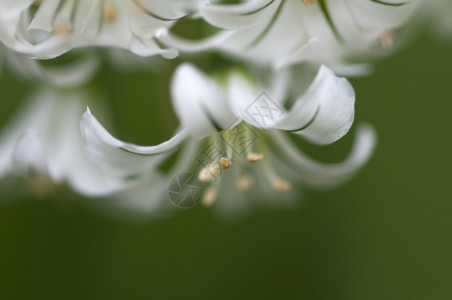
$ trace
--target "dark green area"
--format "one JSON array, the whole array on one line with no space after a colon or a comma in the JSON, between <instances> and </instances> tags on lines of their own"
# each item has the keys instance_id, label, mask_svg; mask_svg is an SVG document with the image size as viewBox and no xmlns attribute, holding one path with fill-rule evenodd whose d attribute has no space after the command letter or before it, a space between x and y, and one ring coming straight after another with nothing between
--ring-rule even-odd
<instances>
[{"instance_id":1,"label":"dark green area","mask_svg":"<svg viewBox=\"0 0 452 300\"><path fill-rule=\"evenodd\" d=\"M372 76L352 80L357 94L357 124L363 121L372 122L379 134L379 143L374 158L352 182L332 192L304 191L300 208L293 211L259 211L235 223L226 224L218 221L209 210L199 206L162 221L151 221L135 224L116 220L74 204L68 206L62 199L51 198L46 201L28 199L0 206L0 299L164 299L168 298L237 299L452 299L450 280L452 276L452 191L451 186L452 154L452 58L452 45L444 45L424 38L397 55L377 64L377 72ZM98 81L104 82L113 103L111 108L117 122L116 132L120 137L142 143L158 142L168 137L176 123L169 103L165 77L159 77L148 72L118 74L109 69ZM16 98L22 98L26 94L14 79L2 77L0 118L3 123L14 107ZM350 135L332 147L306 147L315 157L338 161L344 157L354 136Z\"/></svg>"}]
</instances>

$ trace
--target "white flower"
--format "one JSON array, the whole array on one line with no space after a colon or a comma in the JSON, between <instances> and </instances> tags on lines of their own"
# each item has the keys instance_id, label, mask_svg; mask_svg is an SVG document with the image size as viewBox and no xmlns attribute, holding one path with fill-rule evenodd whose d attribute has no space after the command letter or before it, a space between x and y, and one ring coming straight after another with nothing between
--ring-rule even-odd
<instances>
[{"instance_id":1,"label":"white flower","mask_svg":"<svg viewBox=\"0 0 452 300\"><path fill-rule=\"evenodd\" d=\"M221 11L224 16L223 9L235 14L235 18L230 17L224 18L214 15L205 16L206 21L217 27L230 30L223 30L211 37L200 41L185 40L168 32L158 37L165 45L185 51L198 51L214 48L244 59L279 68L289 65L307 61L312 61L334 67L341 67L345 64L353 66L352 61L368 57L372 50L389 47L393 42L395 31L409 20L418 5L419 0L406 1L400 0L329 0L309 1L312 5L306 5L298 0L271 0L267 1L248 1L241 4L216 7L215 11ZM261 5L253 11L248 8L253 5Z\"/></svg>"},{"instance_id":2,"label":"white flower","mask_svg":"<svg viewBox=\"0 0 452 300\"><path fill-rule=\"evenodd\" d=\"M156 1L133 0L128 1L114 0L74 1L47 0L41 2L27 1L23 0L15 2L4 0L0 1L0 40L6 45L14 50L34 57L45 58L55 57L76 47L97 46L118 47L126 49L141 56L148 56L158 54L171 58L178 54L174 49L163 49L153 38L160 29L170 26L185 13L179 8L182 4L180 2L171 6L163 4L162 0ZM148 8L149 2L155 10L151 12Z\"/></svg>"},{"instance_id":3,"label":"white flower","mask_svg":"<svg viewBox=\"0 0 452 300\"><path fill-rule=\"evenodd\" d=\"M66 183L80 194L90 196L99 196L109 194L115 191L123 189L131 184L106 175L96 168L86 157L81 144L79 125L80 117L87 105L94 105L87 94L79 90L64 91L43 87L32 95L23 105L2 131L0 135L0 180L13 176L27 178L31 181L47 179L49 183L61 184Z\"/></svg>"},{"instance_id":4,"label":"white flower","mask_svg":"<svg viewBox=\"0 0 452 300\"><path fill-rule=\"evenodd\" d=\"M159 145L146 147L123 142L110 135L88 110L82 118L81 125L83 144L91 160L107 173L120 178L139 177L158 172L156 167L176 150L182 148L178 163L172 166L166 175L167 182L178 173L195 169L199 172L199 179L207 184L204 199L205 205L210 205L219 197L221 210L233 210L251 203L246 201L237 204L238 198L254 199L264 203L269 199L280 199L290 194L291 180L319 187L334 186L347 179L369 159L375 144L375 134L369 126L358 129L357 141L348 159L342 163L330 165L316 162L303 154L280 130L292 132L318 144L332 143L343 136L349 129L353 120L355 95L351 86L346 79L336 77L328 68L322 66L306 91L297 97L290 109L279 111L278 118L272 118L266 125L253 118L254 112L249 110L255 104L257 109L265 104L257 96L257 87L242 76L234 73L230 76L227 90L223 89L214 81L189 64L183 64L175 72L171 86L171 93L174 109L183 127L173 138ZM282 74L267 88L272 107L267 107L268 111L281 107L286 99L284 91L288 76ZM214 147L220 156L201 164L198 159L205 147ZM244 136L250 144L236 143L239 134ZM141 199L143 203L151 199ZM279 201L286 204L291 202Z\"/></svg>"},{"instance_id":5,"label":"white flower","mask_svg":"<svg viewBox=\"0 0 452 300\"><path fill-rule=\"evenodd\" d=\"M140 56L149 56L159 54L170 59L177 55L177 49L162 47L157 38L163 32L171 27L179 20L187 16L193 18L202 17L219 26L229 26L243 18L237 18L236 8L230 9L206 0L86 0L70 0L66 1L54 0L39 1L21 0L16 1L0 0L0 41L16 51L38 58L53 58L76 47L97 46L118 47L126 49ZM266 6L267 0L254 0L240 6L240 12L255 12ZM246 20L248 25L252 22L257 22L258 17L264 17L269 13L261 14L253 13L253 17Z\"/></svg>"}]
</instances>

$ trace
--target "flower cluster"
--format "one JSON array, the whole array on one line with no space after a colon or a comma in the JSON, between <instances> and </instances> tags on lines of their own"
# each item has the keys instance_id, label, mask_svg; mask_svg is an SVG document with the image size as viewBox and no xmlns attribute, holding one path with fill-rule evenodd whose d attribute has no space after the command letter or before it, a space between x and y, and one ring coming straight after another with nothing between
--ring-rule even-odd
<instances>
[{"instance_id":1,"label":"flower cluster","mask_svg":"<svg viewBox=\"0 0 452 300\"><path fill-rule=\"evenodd\" d=\"M0 133L0 182L15 178L25 179L35 193L44 194L53 187L65 183L82 196L95 197L107 207L132 210L137 213L160 216L175 208L167 199L168 184L182 172L191 172L203 191L195 195L193 190L178 191L176 206L189 198L221 211L237 213L259 204L293 205L298 184L324 188L337 185L347 180L370 158L376 143L375 131L368 125L360 125L356 132L355 143L348 158L343 163L331 164L317 162L301 152L295 140L301 138L318 145L326 145L341 139L351 128L354 118L355 93L349 81L341 76L354 76L369 72L371 60L390 53L399 45L397 37L403 34L402 27L412 19L420 4L421 0L250 0L234 1L184 0L0 0L0 62L24 78L39 83L39 87ZM102 103L88 86L104 63L133 67L145 63L176 58L183 61L175 70L168 85L171 103L181 125L172 138L156 146L140 146L114 138L94 116L108 114L108 103ZM213 52L229 63L219 71L201 70L190 61L193 55L200 57ZM213 33L201 38L181 35L179 27L189 20L199 20ZM42 61L70 55L71 59L66 63L54 65ZM170 166L164 172L160 166L168 162Z\"/></svg>"}]
</instances>

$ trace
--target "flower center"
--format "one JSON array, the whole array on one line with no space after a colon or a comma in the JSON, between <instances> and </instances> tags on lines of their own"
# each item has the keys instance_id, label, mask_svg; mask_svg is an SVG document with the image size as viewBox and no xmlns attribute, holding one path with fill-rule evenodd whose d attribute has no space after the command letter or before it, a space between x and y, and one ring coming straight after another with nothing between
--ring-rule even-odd
<instances>
[{"instance_id":1,"label":"flower center","mask_svg":"<svg viewBox=\"0 0 452 300\"><path fill-rule=\"evenodd\" d=\"M291 190L291 183L278 177L270 165L270 158L263 154L268 145L265 145L265 132L255 128L245 122L242 122L234 127L223 131L213 136L206 139L203 147L196 158L199 168L198 179L202 182L210 185L203 199L203 203L209 206L213 204L217 196L223 176L235 176L234 180L237 191L244 193L250 190L258 180L254 179L258 175L263 175L268 182L268 186L272 187L275 191L284 192ZM224 172L233 173L231 174L225 174Z\"/></svg>"}]
</instances>

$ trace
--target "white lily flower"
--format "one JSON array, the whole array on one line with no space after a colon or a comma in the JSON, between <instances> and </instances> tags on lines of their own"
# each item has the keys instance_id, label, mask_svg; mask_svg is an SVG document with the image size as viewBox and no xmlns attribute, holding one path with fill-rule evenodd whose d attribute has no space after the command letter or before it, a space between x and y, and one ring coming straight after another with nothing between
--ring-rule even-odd
<instances>
[{"instance_id":1,"label":"white lily flower","mask_svg":"<svg viewBox=\"0 0 452 300\"><path fill-rule=\"evenodd\" d=\"M87 105L92 105L87 95L82 91L62 91L44 87L35 93L23 105L2 131L0 135L0 180L13 176L25 177L31 180L47 178L49 182L58 184L66 183L79 193L89 196L98 196L105 195L124 188L131 184L106 175L90 163L85 154L81 145L79 126L80 117Z\"/></svg>"},{"instance_id":2,"label":"white lily flower","mask_svg":"<svg viewBox=\"0 0 452 300\"><path fill-rule=\"evenodd\" d=\"M265 17L270 13L263 9L267 7L271 0L254 0L232 8L205 0L97 0L93 1L85 0L72 1L52 0L41 1L21 0L15 2L8 0L1 0L0 5L0 41L16 51L38 58L53 58L76 47L97 46L121 47L141 56L149 56L159 54L170 59L177 55L177 51L173 48L163 48L157 38L162 32L171 27L179 20L187 16L204 18L217 25L223 27L237 26L241 19L246 19L247 26L252 22L257 22L259 18ZM252 17L243 18L239 15L245 14Z\"/></svg>"},{"instance_id":3,"label":"white lily flower","mask_svg":"<svg viewBox=\"0 0 452 300\"><path fill-rule=\"evenodd\" d=\"M191 65L185 64L176 70L171 86L171 92L174 109L182 124L183 129L168 141L156 146L145 147L123 142L110 135L88 110L82 118L81 127L84 147L92 161L109 174L122 178L133 175L140 176L156 172L157 166L170 154L181 148L189 153L180 154L180 164L171 168L167 175L168 181L177 174L194 168L198 170L198 178L207 185L203 201L207 205L213 204L218 196L223 203L218 206L243 207L233 204L239 196L251 199L262 193L247 193L254 188L263 190L267 198L275 193L288 194L291 188L290 180L296 178L309 185L320 187L334 186L349 178L368 160L375 146L375 133L369 126L363 127L358 130L356 143L348 159L342 163L330 165L319 163L305 156L282 132L288 131L319 144L331 143L342 137L349 129L353 121L355 96L352 88L346 79L336 77L329 69L323 66L305 93L297 97L295 103L287 111L279 108L285 99L283 89L286 80L276 80L267 98L262 98L252 84L241 76L234 73L230 76L228 88L223 90L218 84ZM205 149L211 147L218 155L200 163ZM268 123L259 122L259 117L267 117ZM274 117L268 117L274 111ZM273 192L266 192L270 188Z\"/></svg>"},{"instance_id":4,"label":"white lily flower","mask_svg":"<svg viewBox=\"0 0 452 300\"><path fill-rule=\"evenodd\" d=\"M250 1L243 4L226 5L222 8L235 13L241 19L235 23L229 23L222 18L214 15L205 18L209 23L222 29L226 28L231 30L223 30L211 37L200 41L194 41L181 38L169 32L158 36L163 44L187 52L206 50L214 48L241 58L263 64L269 64L276 68L281 68L285 66L307 61L311 61L335 67L340 67L347 64L354 65L351 61L362 56L367 57L372 50L392 46L395 31L411 18L420 1L416 0L407 1L401 0L327 0L309 1L287 0L274 0L272 1ZM251 3L261 3L261 9L249 10Z\"/></svg>"},{"instance_id":5,"label":"white lily flower","mask_svg":"<svg viewBox=\"0 0 452 300\"><path fill-rule=\"evenodd\" d=\"M183 5L179 2L172 6L164 5L161 0L147 1L142 0L124 1L119 0L73 1L47 0L42 2L30 1L19 1L15 3L4 0L0 4L0 41L15 51L39 58L52 58L60 55L76 47L97 46L117 47L127 49L140 56L160 55L170 58L177 56L177 51L173 49L162 49L153 37L162 29L172 25L176 20L184 15L183 9L177 9ZM152 7L156 10L151 11L147 7Z\"/></svg>"}]
</instances>

